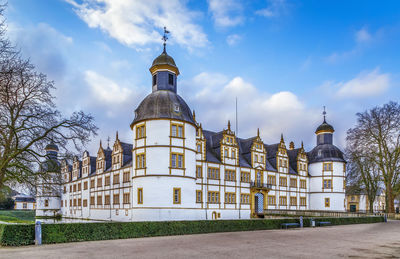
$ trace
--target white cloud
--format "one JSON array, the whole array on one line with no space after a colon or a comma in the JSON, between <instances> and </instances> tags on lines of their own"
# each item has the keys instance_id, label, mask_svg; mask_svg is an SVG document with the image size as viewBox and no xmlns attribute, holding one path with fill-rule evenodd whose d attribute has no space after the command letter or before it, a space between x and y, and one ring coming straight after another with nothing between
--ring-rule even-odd
<instances>
[{"instance_id":1,"label":"white cloud","mask_svg":"<svg viewBox=\"0 0 400 259\"><path fill-rule=\"evenodd\" d=\"M255 136L258 127L266 144L279 142L279 137L282 132L290 140L295 140L298 146L302 139L308 141L313 137L313 130L320 121L320 112L315 112L306 108L298 96L291 92L285 91L276 92L272 94L258 90L255 86L238 76L230 78L222 74L216 73L209 73L203 72L190 80L181 82L180 87L183 97L187 101L191 108L196 110L196 119L203 124L203 128L218 131L226 128L227 120L230 119L233 126L235 124L235 99L238 98L238 106L239 136L244 138Z\"/></svg>"},{"instance_id":2,"label":"white cloud","mask_svg":"<svg viewBox=\"0 0 400 259\"><path fill-rule=\"evenodd\" d=\"M209 10L212 14L216 26L223 27L230 27L238 25L244 22L244 18L241 13L242 7L239 1L233 0L208 0L209 6Z\"/></svg>"},{"instance_id":3,"label":"white cloud","mask_svg":"<svg viewBox=\"0 0 400 259\"><path fill-rule=\"evenodd\" d=\"M287 12L287 5L286 0L268 0L268 7L256 11L256 14L259 15L269 18L278 17Z\"/></svg>"},{"instance_id":4,"label":"white cloud","mask_svg":"<svg viewBox=\"0 0 400 259\"><path fill-rule=\"evenodd\" d=\"M366 42L370 40L371 40L372 37L366 28L363 28L359 30L355 33L355 38L357 42Z\"/></svg>"},{"instance_id":5,"label":"white cloud","mask_svg":"<svg viewBox=\"0 0 400 259\"><path fill-rule=\"evenodd\" d=\"M83 20L92 28L99 28L123 44L140 50L144 46L148 44L161 42L161 31L165 25L171 32L170 37L172 41L189 48L194 47L204 47L208 42L207 37L200 26L194 23L193 21L197 14L187 9L183 1L177 0L160 1L154 0L142 0L138 1L118 0L83 0L83 3L79 4L74 0L65 0L74 7L77 14Z\"/></svg>"},{"instance_id":6,"label":"white cloud","mask_svg":"<svg viewBox=\"0 0 400 259\"><path fill-rule=\"evenodd\" d=\"M346 82L340 82L332 85L338 89L336 95L339 97L366 97L375 96L383 93L389 88L390 84L390 75L386 73L380 73L378 68L374 70L369 72L362 72L356 77Z\"/></svg>"},{"instance_id":7,"label":"white cloud","mask_svg":"<svg viewBox=\"0 0 400 259\"><path fill-rule=\"evenodd\" d=\"M230 45L232 46L237 44L242 38L240 35L234 34L230 34L232 35L228 35L226 40L229 46Z\"/></svg>"},{"instance_id":8,"label":"white cloud","mask_svg":"<svg viewBox=\"0 0 400 259\"><path fill-rule=\"evenodd\" d=\"M90 70L85 72L85 80L91 89L93 95L97 100L101 102L105 102L109 104L118 104L123 103L130 99L132 94L132 90L120 86L116 83L110 79Z\"/></svg>"}]
</instances>

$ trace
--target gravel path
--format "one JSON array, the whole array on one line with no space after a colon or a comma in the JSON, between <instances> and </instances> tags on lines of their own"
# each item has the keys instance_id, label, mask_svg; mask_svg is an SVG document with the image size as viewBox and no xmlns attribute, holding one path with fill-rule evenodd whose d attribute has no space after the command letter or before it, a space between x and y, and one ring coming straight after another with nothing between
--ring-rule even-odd
<instances>
[{"instance_id":1,"label":"gravel path","mask_svg":"<svg viewBox=\"0 0 400 259\"><path fill-rule=\"evenodd\" d=\"M283 230L273 230L221 233L162 237L141 238L120 240L100 241L60 244L11 248L5 247L0 247L0 258L120 258L124 257L131 258L231 258L347 258L400 258L400 221L390 221L386 223L366 224Z\"/></svg>"}]
</instances>

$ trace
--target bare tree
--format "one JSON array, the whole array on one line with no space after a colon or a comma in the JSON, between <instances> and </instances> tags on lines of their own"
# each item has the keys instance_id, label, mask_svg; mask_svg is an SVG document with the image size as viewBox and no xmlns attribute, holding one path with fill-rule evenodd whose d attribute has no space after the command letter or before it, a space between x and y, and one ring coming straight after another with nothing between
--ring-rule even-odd
<instances>
[{"instance_id":1,"label":"bare tree","mask_svg":"<svg viewBox=\"0 0 400 259\"><path fill-rule=\"evenodd\" d=\"M347 168L347 181L352 191L359 194L363 193L367 195L369 206L369 212L373 213L373 205L382 180L380 170L376 163L370 158L371 154L368 153L369 149L364 149L361 144L358 143L358 136L353 134L348 134L347 139L346 156L348 161Z\"/></svg>"},{"instance_id":2,"label":"bare tree","mask_svg":"<svg viewBox=\"0 0 400 259\"><path fill-rule=\"evenodd\" d=\"M386 193L386 208L389 213L394 213L394 199L397 194L396 191L399 184L400 156L400 105L395 102L390 102L380 107L375 107L362 113L357 113L357 123L355 127L348 130L347 135L348 142L354 141L357 146L357 150L363 154L367 154L361 161L364 167L369 163L378 167L381 174Z\"/></svg>"},{"instance_id":3,"label":"bare tree","mask_svg":"<svg viewBox=\"0 0 400 259\"><path fill-rule=\"evenodd\" d=\"M29 60L24 60L5 36L5 30L4 17L0 25L0 188L6 183L19 183L32 184L38 176L38 171L44 177L48 170L38 170L41 162L47 158L43 152L44 147L51 141L58 145L61 150L66 150L67 145L71 145L79 150L96 134L97 128L94 124L94 120L92 116L80 111L72 113L69 117L63 116L54 103L54 97L51 92L55 87L53 81L49 81L44 74L37 72ZM3 18L4 6L0 6L0 16Z\"/></svg>"}]
</instances>

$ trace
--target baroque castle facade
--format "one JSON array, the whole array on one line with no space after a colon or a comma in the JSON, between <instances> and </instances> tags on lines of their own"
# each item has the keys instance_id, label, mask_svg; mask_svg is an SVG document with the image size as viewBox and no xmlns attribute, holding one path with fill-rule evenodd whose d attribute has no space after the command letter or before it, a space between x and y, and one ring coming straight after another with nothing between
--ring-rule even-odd
<instances>
[{"instance_id":1,"label":"baroque castle facade","mask_svg":"<svg viewBox=\"0 0 400 259\"><path fill-rule=\"evenodd\" d=\"M82 219L124 221L198 220L207 219L243 219L262 216L265 210L308 210L345 211L345 161L342 153L333 143L334 128L325 121L315 130L317 144L310 152L306 152L303 147L295 148L292 142L287 148L283 135L277 144L265 144L260 137L258 129L255 137L244 139L237 137L228 123L227 128L219 132L214 132L204 129L183 99L177 93L177 78L179 71L172 57L167 54L164 47L163 53L154 60L150 70L152 77L152 92L139 105L135 111L135 118L130 125L133 135L130 143L122 142L117 135L112 149L103 147L101 142L96 156L90 156L89 152L85 151L82 158L75 157L70 165L66 160L60 161L60 170L62 181L53 183L58 191L46 192L44 188L39 188L37 199L37 216L52 216L59 213L64 217ZM57 145L50 144L46 148L49 159L57 161Z\"/></svg>"}]
</instances>

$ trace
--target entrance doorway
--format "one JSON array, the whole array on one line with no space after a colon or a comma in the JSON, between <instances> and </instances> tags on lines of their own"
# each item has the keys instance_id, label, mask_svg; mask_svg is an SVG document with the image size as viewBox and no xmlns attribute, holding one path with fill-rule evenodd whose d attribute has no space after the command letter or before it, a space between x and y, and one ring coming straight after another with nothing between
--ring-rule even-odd
<instances>
[{"instance_id":1,"label":"entrance doorway","mask_svg":"<svg viewBox=\"0 0 400 259\"><path fill-rule=\"evenodd\" d=\"M260 193L256 193L254 197L255 199L255 206L254 210L255 214L264 214L264 196L263 194L259 192Z\"/></svg>"},{"instance_id":2,"label":"entrance doorway","mask_svg":"<svg viewBox=\"0 0 400 259\"><path fill-rule=\"evenodd\" d=\"M356 212L356 205L350 205L350 212Z\"/></svg>"}]
</instances>

